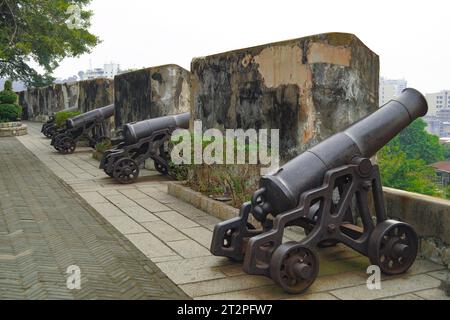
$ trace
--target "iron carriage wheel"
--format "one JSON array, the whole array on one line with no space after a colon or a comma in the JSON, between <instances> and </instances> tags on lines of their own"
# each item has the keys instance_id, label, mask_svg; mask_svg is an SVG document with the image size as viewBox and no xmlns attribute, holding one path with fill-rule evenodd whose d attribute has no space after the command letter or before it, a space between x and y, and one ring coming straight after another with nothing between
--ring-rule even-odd
<instances>
[{"instance_id":1,"label":"iron carriage wheel","mask_svg":"<svg viewBox=\"0 0 450 320\"><path fill-rule=\"evenodd\" d=\"M385 220L377 225L370 236L368 247L368 256L372 264L379 266L382 272L389 275L399 274L407 271L414 262L418 251L418 236L412 227L406 223L393 220Z\"/></svg>"},{"instance_id":2,"label":"iron carriage wheel","mask_svg":"<svg viewBox=\"0 0 450 320\"><path fill-rule=\"evenodd\" d=\"M71 154L75 151L76 147L76 142L71 138L67 136L63 137L57 141L57 149L60 153L65 154Z\"/></svg>"},{"instance_id":3,"label":"iron carriage wheel","mask_svg":"<svg viewBox=\"0 0 450 320\"><path fill-rule=\"evenodd\" d=\"M127 184L132 183L138 178L139 172L139 167L135 161L129 158L122 158L117 161L114 166L113 173L113 177L119 182L123 184Z\"/></svg>"},{"instance_id":4,"label":"iron carriage wheel","mask_svg":"<svg viewBox=\"0 0 450 320\"><path fill-rule=\"evenodd\" d=\"M112 152L108 150L103 154L104 160L102 158L102 161L104 161L103 170L109 177L114 177L114 167L113 165L111 170L111 166L109 165L109 161L113 161L110 159L114 159L111 155Z\"/></svg>"},{"instance_id":5,"label":"iron carriage wheel","mask_svg":"<svg viewBox=\"0 0 450 320\"><path fill-rule=\"evenodd\" d=\"M293 294L303 293L315 280L318 274L319 268L319 261L314 251L299 243L293 241L284 243L275 250L271 258L270 265L270 272L271 278L287 292Z\"/></svg>"}]
</instances>

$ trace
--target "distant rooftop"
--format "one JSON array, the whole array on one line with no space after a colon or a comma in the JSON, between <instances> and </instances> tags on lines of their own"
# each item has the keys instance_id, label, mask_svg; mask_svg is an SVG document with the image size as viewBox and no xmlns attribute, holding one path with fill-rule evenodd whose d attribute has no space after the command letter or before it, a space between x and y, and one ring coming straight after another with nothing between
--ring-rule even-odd
<instances>
[{"instance_id":1,"label":"distant rooftop","mask_svg":"<svg viewBox=\"0 0 450 320\"><path fill-rule=\"evenodd\" d=\"M450 173L450 161L440 161L430 165L437 170Z\"/></svg>"}]
</instances>

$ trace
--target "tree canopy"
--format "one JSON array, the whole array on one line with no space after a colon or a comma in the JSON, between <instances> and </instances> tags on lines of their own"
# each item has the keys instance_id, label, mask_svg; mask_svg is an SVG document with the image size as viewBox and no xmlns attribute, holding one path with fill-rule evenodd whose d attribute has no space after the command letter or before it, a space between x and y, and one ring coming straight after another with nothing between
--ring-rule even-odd
<instances>
[{"instance_id":1,"label":"tree canopy","mask_svg":"<svg viewBox=\"0 0 450 320\"><path fill-rule=\"evenodd\" d=\"M384 185L390 187L435 196L445 197L450 195L446 194L448 190L440 190L435 181L436 174L434 169L429 165L433 163L444 159L446 155L446 147L439 144L439 138L426 132L426 124L422 119L418 119L406 128L382 149L378 154L381 175Z\"/></svg>"},{"instance_id":2,"label":"tree canopy","mask_svg":"<svg viewBox=\"0 0 450 320\"><path fill-rule=\"evenodd\" d=\"M51 73L58 66L60 61L66 57L75 57L88 52L99 43L99 39L88 31L92 12L85 9L91 0L0 0L0 77L6 77L23 80L29 85L45 85L52 81ZM41 74L33 68L32 61L43 68L45 74Z\"/></svg>"}]
</instances>

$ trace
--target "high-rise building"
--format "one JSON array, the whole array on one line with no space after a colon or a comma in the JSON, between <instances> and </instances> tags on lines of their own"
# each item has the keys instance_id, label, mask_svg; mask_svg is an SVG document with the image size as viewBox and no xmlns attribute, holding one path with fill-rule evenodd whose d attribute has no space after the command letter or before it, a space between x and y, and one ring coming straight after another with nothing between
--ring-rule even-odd
<instances>
[{"instance_id":1,"label":"high-rise building","mask_svg":"<svg viewBox=\"0 0 450 320\"><path fill-rule=\"evenodd\" d=\"M428 105L428 111L427 116L436 116L437 112L441 110L446 108L450 108L450 90L443 90L441 91L436 93L432 93L426 94L426 98Z\"/></svg>"},{"instance_id":2,"label":"high-rise building","mask_svg":"<svg viewBox=\"0 0 450 320\"><path fill-rule=\"evenodd\" d=\"M120 73L120 65L116 63L110 62L112 63L104 64L104 68L91 68L85 71L82 71L78 72L78 77L79 75L80 80L85 80L99 78L105 77L108 78L114 78L114 76Z\"/></svg>"},{"instance_id":3,"label":"high-rise building","mask_svg":"<svg viewBox=\"0 0 450 320\"><path fill-rule=\"evenodd\" d=\"M427 123L427 131L432 134L436 135L440 137L450 137L450 90L444 90L437 93L426 94L426 98L428 105L428 112L424 119Z\"/></svg>"},{"instance_id":4,"label":"high-rise building","mask_svg":"<svg viewBox=\"0 0 450 320\"><path fill-rule=\"evenodd\" d=\"M112 63L105 64L103 69L104 71L104 77L112 78L119 73L120 69L120 65L116 63L110 62Z\"/></svg>"},{"instance_id":5,"label":"high-rise building","mask_svg":"<svg viewBox=\"0 0 450 320\"><path fill-rule=\"evenodd\" d=\"M380 81L379 92L379 102L380 106L384 105L392 99L399 96L403 89L407 88L407 81L403 79L388 79L381 77Z\"/></svg>"}]
</instances>

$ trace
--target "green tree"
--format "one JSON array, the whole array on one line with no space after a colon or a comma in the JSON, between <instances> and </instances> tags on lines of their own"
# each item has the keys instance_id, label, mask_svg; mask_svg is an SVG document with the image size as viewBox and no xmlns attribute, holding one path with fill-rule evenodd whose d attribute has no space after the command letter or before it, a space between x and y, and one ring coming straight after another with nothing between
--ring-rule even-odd
<instances>
[{"instance_id":1,"label":"green tree","mask_svg":"<svg viewBox=\"0 0 450 320\"><path fill-rule=\"evenodd\" d=\"M421 159L427 164L431 164L444 159L444 147L439 142L439 137L428 133L425 129L427 125L425 121L421 119L417 119L401 132L389 145L398 144L401 151L405 153L408 159Z\"/></svg>"},{"instance_id":2,"label":"green tree","mask_svg":"<svg viewBox=\"0 0 450 320\"><path fill-rule=\"evenodd\" d=\"M0 92L0 122L5 122L16 121L20 118L22 111L21 107L17 104L18 98L17 94L12 91L12 82L8 80L4 85L4 90Z\"/></svg>"},{"instance_id":3,"label":"green tree","mask_svg":"<svg viewBox=\"0 0 450 320\"><path fill-rule=\"evenodd\" d=\"M429 134L425 129L427 124L421 119L417 119L399 134L378 153L380 171L384 185L386 186L413 192L435 196L445 196L444 190L440 190L435 181L436 175L435 171L429 164L445 159L445 147L439 144L439 137Z\"/></svg>"},{"instance_id":4,"label":"green tree","mask_svg":"<svg viewBox=\"0 0 450 320\"><path fill-rule=\"evenodd\" d=\"M75 57L88 52L99 43L99 39L88 31L92 12L85 9L91 0L0 0L0 78L5 76L15 79L21 79L29 85L45 85L54 80L50 75L64 57ZM37 64L44 70L44 74L38 73L33 66Z\"/></svg>"},{"instance_id":5,"label":"green tree","mask_svg":"<svg viewBox=\"0 0 450 320\"><path fill-rule=\"evenodd\" d=\"M378 157L380 168L380 172L382 179L384 185L390 187L423 194L435 196L441 196L442 194L435 183L435 173L434 169L426 165L425 161L418 159L409 159L405 152L401 151L399 145L395 143L386 146L378 153Z\"/></svg>"}]
</instances>

